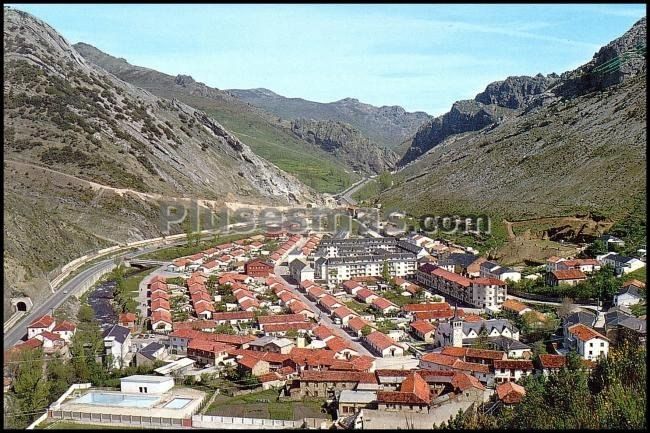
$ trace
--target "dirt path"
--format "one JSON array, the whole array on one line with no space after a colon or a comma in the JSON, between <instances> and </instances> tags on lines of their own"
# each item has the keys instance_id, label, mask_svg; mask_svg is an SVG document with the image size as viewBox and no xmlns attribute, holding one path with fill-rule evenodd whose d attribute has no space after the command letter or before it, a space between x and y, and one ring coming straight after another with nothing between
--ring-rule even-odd
<instances>
[{"instance_id":1,"label":"dirt path","mask_svg":"<svg viewBox=\"0 0 650 433\"><path fill-rule=\"evenodd\" d=\"M513 223L503 219L503 223L505 224L508 236L508 239L513 240L516 238L512 226Z\"/></svg>"}]
</instances>

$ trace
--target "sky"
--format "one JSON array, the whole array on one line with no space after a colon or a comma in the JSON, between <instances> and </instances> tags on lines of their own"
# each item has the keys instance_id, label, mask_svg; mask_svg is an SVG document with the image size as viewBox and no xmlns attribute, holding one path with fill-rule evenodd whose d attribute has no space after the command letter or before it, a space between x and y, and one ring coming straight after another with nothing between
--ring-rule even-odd
<instances>
[{"instance_id":1,"label":"sky","mask_svg":"<svg viewBox=\"0 0 650 433\"><path fill-rule=\"evenodd\" d=\"M31 13L51 25L71 43L84 42L135 65L148 67L171 75L184 74L218 89L266 88L288 97L299 97L320 102L330 102L349 97L374 105L400 105L408 111L424 111L433 115L444 114L456 100L471 99L491 82L514 75L559 74L589 61L599 48L621 35L646 13L644 4L498 5L345 5L323 4L297 5L226 5L222 4L162 5L68 5L10 4L15 8Z\"/></svg>"}]
</instances>

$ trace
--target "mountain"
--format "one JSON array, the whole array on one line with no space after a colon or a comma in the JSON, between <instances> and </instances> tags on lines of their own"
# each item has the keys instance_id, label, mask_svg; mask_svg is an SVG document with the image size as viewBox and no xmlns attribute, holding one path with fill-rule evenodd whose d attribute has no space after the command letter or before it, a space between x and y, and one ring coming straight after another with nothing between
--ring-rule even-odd
<instances>
[{"instance_id":1,"label":"mountain","mask_svg":"<svg viewBox=\"0 0 650 433\"><path fill-rule=\"evenodd\" d=\"M210 116L177 100L166 100L125 82L88 62L52 27L28 14L14 9L5 8L4 25L4 229L5 233L4 264L5 278L11 285L5 289L5 312L9 296L25 292L37 302L46 292L49 272L90 250L129 241L160 236L160 202L185 197L202 198L204 205L217 207L229 202L287 206L322 202L319 194L260 157Z\"/></svg>"},{"instance_id":2,"label":"mountain","mask_svg":"<svg viewBox=\"0 0 650 433\"><path fill-rule=\"evenodd\" d=\"M590 62L573 71L566 72L559 77L557 74L509 77L505 80L492 83L472 100L456 102L448 113L431 120L421 126L415 135L400 146L403 156L398 165L403 166L413 161L454 134L477 131L489 126L494 128L507 117L514 117L546 104L555 102L560 98L570 98L606 88L612 85L622 83L624 79L645 70L645 17L622 36L599 50Z\"/></svg>"},{"instance_id":3,"label":"mountain","mask_svg":"<svg viewBox=\"0 0 650 433\"><path fill-rule=\"evenodd\" d=\"M363 103L352 97L329 103L320 103L298 98L288 98L277 94L267 89L260 88L246 90L240 89L229 89L229 93L242 100L284 119L291 120L303 118L316 120L335 121L347 123L367 137L373 142L388 148L393 148L415 133L422 124L432 117L423 112L406 112L401 106L387 106L377 107Z\"/></svg>"},{"instance_id":4,"label":"mountain","mask_svg":"<svg viewBox=\"0 0 650 433\"><path fill-rule=\"evenodd\" d=\"M351 167L339 161L332 155L315 146L300 139L289 130L289 122L278 121L277 117L273 116L234 97L227 92L206 85L195 80L189 75L169 75L147 68L129 64L125 59L113 57L88 44L78 43L73 46L87 61L96 65L126 82L146 90L159 97L181 101L204 112L221 123L230 132L242 142L248 145L255 153L273 163L281 169L294 175L300 180L321 192L335 193L344 189L359 177L352 172Z\"/></svg>"},{"instance_id":5,"label":"mountain","mask_svg":"<svg viewBox=\"0 0 650 433\"><path fill-rule=\"evenodd\" d=\"M394 168L398 158L396 153L388 149L382 148L371 142L358 131L347 124L340 122L299 119L291 122L291 131L302 139L319 146L324 150L336 156L338 160L342 161L354 168L354 170L368 175L377 174Z\"/></svg>"},{"instance_id":6,"label":"mountain","mask_svg":"<svg viewBox=\"0 0 650 433\"><path fill-rule=\"evenodd\" d=\"M646 39L645 17L624 35L601 49L588 64L558 76L519 77L490 85L466 106L452 108L451 112L422 127L412 142L409 156L422 155L398 173L393 187L377 197L384 207L404 209L414 214L442 212L486 212L510 219L533 219L580 214L590 214L617 221L639 208L645 209L646 173L646 70L644 53L636 47ZM489 109L504 110L502 119L490 113ZM602 67L617 63L621 68Z\"/></svg>"}]
</instances>

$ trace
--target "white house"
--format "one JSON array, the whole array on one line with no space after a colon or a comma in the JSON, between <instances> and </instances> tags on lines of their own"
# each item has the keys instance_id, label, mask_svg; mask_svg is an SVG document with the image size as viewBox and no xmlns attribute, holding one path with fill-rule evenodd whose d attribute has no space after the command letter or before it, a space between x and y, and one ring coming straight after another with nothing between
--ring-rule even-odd
<instances>
[{"instance_id":1,"label":"white house","mask_svg":"<svg viewBox=\"0 0 650 433\"><path fill-rule=\"evenodd\" d=\"M132 344L130 332L128 328L118 325L114 325L103 333L103 337L104 341L105 355L112 358L112 363L110 366L113 368L121 368L128 353L129 353Z\"/></svg>"},{"instance_id":2,"label":"white house","mask_svg":"<svg viewBox=\"0 0 650 433\"><path fill-rule=\"evenodd\" d=\"M496 383L500 383L512 381L517 381L522 377L533 373L534 369L533 362L529 360L511 360L494 360L494 379Z\"/></svg>"},{"instance_id":3,"label":"white house","mask_svg":"<svg viewBox=\"0 0 650 433\"><path fill-rule=\"evenodd\" d=\"M645 267L645 263L637 258L622 256L613 252L606 254L597 256L597 259L604 265L609 265L613 267L617 275L627 274L641 268Z\"/></svg>"},{"instance_id":4,"label":"white house","mask_svg":"<svg viewBox=\"0 0 650 433\"><path fill-rule=\"evenodd\" d=\"M73 323L65 320L55 325L52 332L60 336L64 340L70 344L72 336L76 333L77 326Z\"/></svg>"},{"instance_id":5,"label":"white house","mask_svg":"<svg viewBox=\"0 0 650 433\"><path fill-rule=\"evenodd\" d=\"M505 267L493 262L487 261L480 264L480 277L487 278L491 278L498 279L504 281L508 280L515 281L519 281L521 278L521 273L510 268Z\"/></svg>"},{"instance_id":6,"label":"white house","mask_svg":"<svg viewBox=\"0 0 650 433\"><path fill-rule=\"evenodd\" d=\"M56 324L55 320L52 316L48 315L44 315L31 323L27 328L28 334L28 339L30 339L41 333L45 331L53 331Z\"/></svg>"},{"instance_id":7,"label":"white house","mask_svg":"<svg viewBox=\"0 0 650 433\"><path fill-rule=\"evenodd\" d=\"M614 306L628 306L637 304L642 300L641 296L639 292L639 288L633 284L629 284L620 289L618 294L614 296Z\"/></svg>"},{"instance_id":8,"label":"white house","mask_svg":"<svg viewBox=\"0 0 650 433\"><path fill-rule=\"evenodd\" d=\"M384 333L377 331L373 331L365 337L365 340L374 351L382 357L400 357L404 355L404 349Z\"/></svg>"},{"instance_id":9,"label":"white house","mask_svg":"<svg viewBox=\"0 0 650 433\"><path fill-rule=\"evenodd\" d=\"M122 393L135 393L158 394L162 394L172 389L174 385L174 378L166 376L142 375L135 375L126 377L120 379L120 387Z\"/></svg>"},{"instance_id":10,"label":"white house","mask_svg":"<svg viewBox=\"0 0 650 433\"><path fill-rule=\"evenodd\" d=\"M601 357L607 357L609 346L609 340L604 336L593 329L580 323L579 323L568 328L568 338L569 348L575 348L577 353L584 359L591 360L595 360Z\"/></svg>"}]
</instances>

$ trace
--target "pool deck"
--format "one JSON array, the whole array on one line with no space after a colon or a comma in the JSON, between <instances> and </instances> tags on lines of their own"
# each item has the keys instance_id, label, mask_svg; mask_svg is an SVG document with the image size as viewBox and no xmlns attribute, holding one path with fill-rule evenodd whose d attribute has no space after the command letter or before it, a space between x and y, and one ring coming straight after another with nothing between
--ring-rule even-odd
<instances>
[{"instance_id":1,"label":"pool deck","mask_svg":"<svg viewBox=\"0 0 650 433\"><path fill-rule=\"evenodd\" d=\"M67 412L100 413L108 415L126 415L171 418L187 418L197 412L201 404L202 400L206 397L206 393L190 388L175 388L165 393L160 395L160 399L151 407L125 406L116 406L97 404L93 404L75 403L76 397L63 402L59 410ZM193 400L181 408L176 409L162 407L175 398L184 398ZM119 394L123 393L96 389L90 388L88 392ZM158 397L158 395L150 394L138 394L124 393L126 395L133 395L153 397Z\"/></svg>"}]
</instances>

